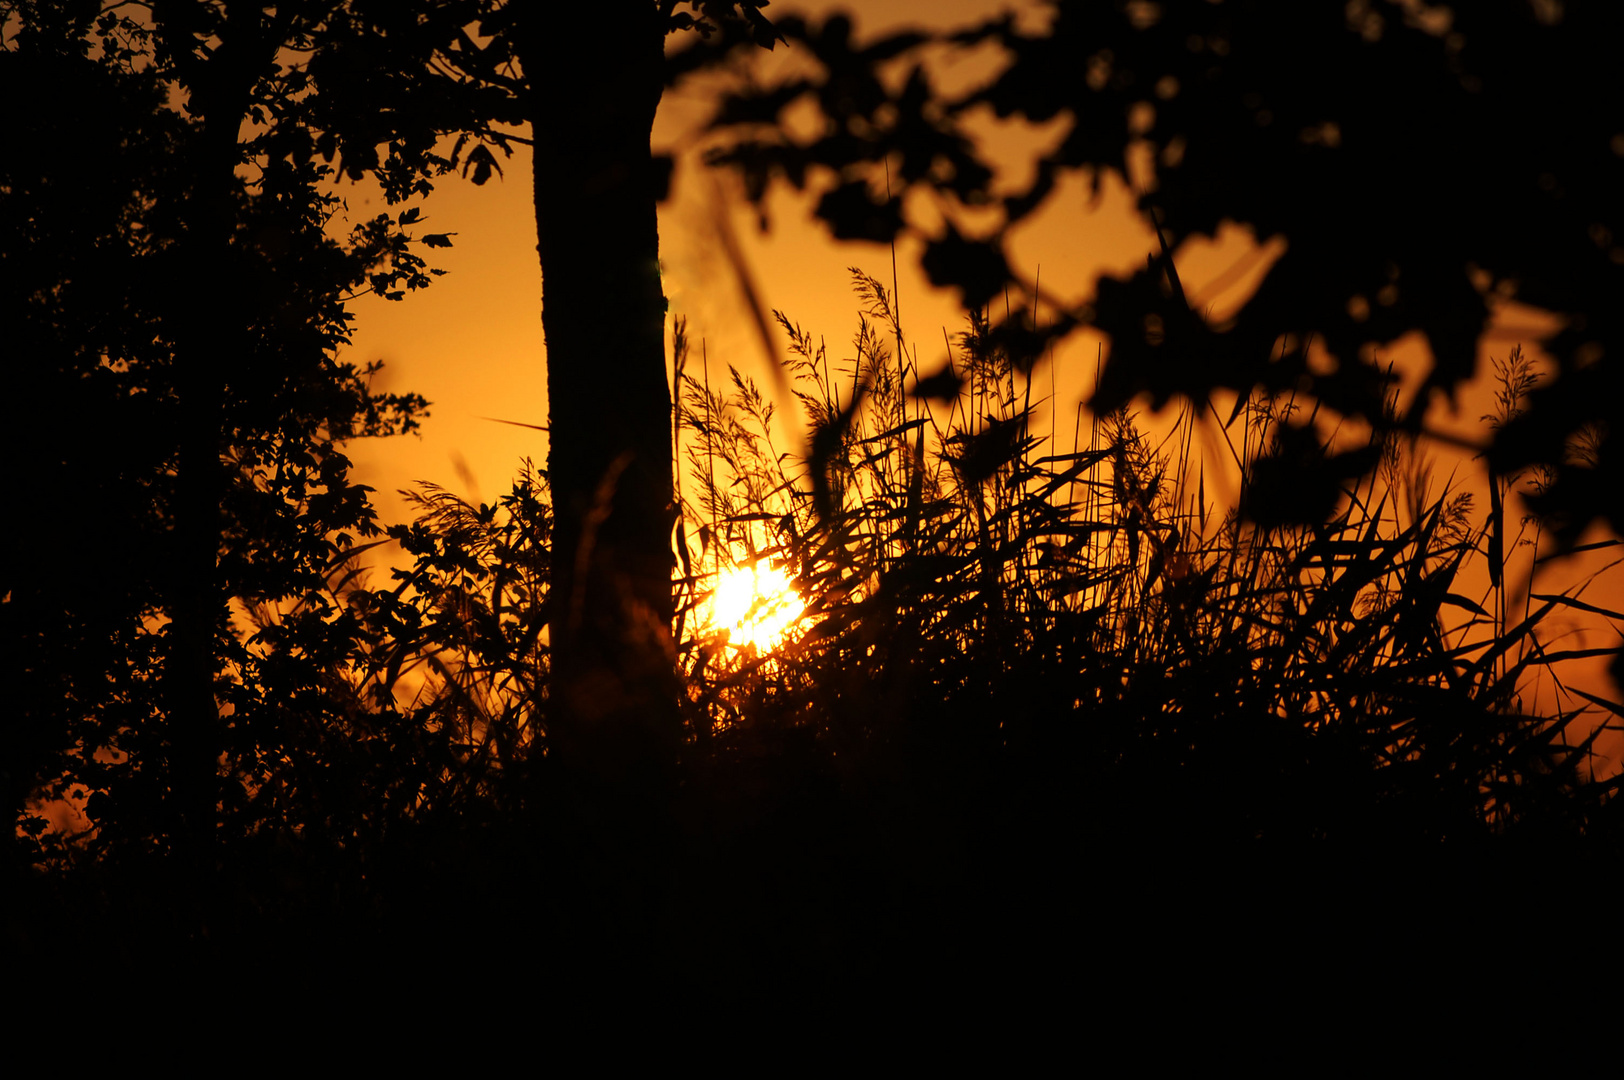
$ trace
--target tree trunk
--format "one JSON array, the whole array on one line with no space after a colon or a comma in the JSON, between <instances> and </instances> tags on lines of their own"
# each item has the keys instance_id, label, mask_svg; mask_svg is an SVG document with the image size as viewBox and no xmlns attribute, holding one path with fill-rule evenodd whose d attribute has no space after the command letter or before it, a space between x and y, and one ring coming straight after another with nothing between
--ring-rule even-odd
<instances>
[{"instance_id":1,"label":"tree trunk","mask_svg":"<svg viewBox=\"0 0 1624 1080\"><path fill-rule=\"evenodd\" d=\"M245 363L250 347L241 299L243 280L234 243L240 127L249 112L257 76L275 57L280 32L266 25L257 6L237 9L221 32L223 40L207 61L191 59L179 65L187 78L188 108L200 122L189 160L197 181L174 254L178 278L186 285L182 301L170 315L177 401L177 462L173 508L175 559L169 584L170 643L165 668L170 811L166 822L174 849L193 870L206 873L212 866L220 795L219 761L225 744L215 686L221 666L216 645L228 595L218 565L228 476L222 463L225 385L230 365ZM188 56L194 37L183 6L179 25L167 21L177 10L167 5L155 10L157 30L175 52Z\"/></svg>"},{"instance_id":2,"label":"tree trunk","mask_svg":"<svg viewBox=\"0 0 1624 1080\"><path fill-rule=\"evenodd\" d=\"M551 683L548 713L549 757L598 785L628 814L664 789L679 733L673 644L671 411L663 343L665 304L658 265L657 186L649 136L663 87L663 29L649 0L602 0L589 4L539 6L520 40L521 62L529 80L535 143L534 197L539 239L550 405L550 476L555 512L550 600Z\"/></svg>"},{"instance_id":3,"label":"tree trunk","mask_svg":"<svg viewBox=\"0 0 1624 1080\"><path fill-rule=\"evenodd\" d=\"M224 480L221 463L224 358L235 355L243 340L242 327L235 322L230 261L232 173L237 163L236 126L240 115L225 107L224 78L219 92L193 88L193 111L203 119L194 159L198 183L186 232L175 249L188 303L174 313L173 334L178 448L173 509L175 556L169 588L170 644L165 664L171 843L184 863L201 872L212 863L219 788L218 761L223 743L215 685L220 668L216 640L224 598L218 565Z\"/></svg>"}]
</instances>

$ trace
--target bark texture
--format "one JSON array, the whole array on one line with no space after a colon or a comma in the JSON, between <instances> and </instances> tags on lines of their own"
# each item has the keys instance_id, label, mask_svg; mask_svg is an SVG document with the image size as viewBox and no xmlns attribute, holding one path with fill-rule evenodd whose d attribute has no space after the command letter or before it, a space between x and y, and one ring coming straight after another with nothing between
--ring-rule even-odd
<instances>
[{"instance_id":1,"label":"bark texture","mask_svg":"<svg viewBox=\"0 0 1624 1080\"><path fill-rule=\"evenodd\" d=\"M649 138L662 89L663 29L650 0L605 0L583 5L535 5L520 38L521 60L530 85L535 144L534 199L539 238L550 405L549 471L555 506L551 624L552 672L548 752L570 759L620 791L656 788L674 753L678 721L672 628L672 510L671 411L663 343L665 308L658 261L657 186Z\"/></svg>"}]
</instances>

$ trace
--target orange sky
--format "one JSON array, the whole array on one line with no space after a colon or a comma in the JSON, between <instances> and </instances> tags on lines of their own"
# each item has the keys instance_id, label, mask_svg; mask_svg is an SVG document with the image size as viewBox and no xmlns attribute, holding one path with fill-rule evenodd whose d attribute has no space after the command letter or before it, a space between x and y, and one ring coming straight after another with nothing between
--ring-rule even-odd
<instances>
[{"instance_id":1,"label":"orange sky","mask_svg":"<svg viewBox=\"0 0 1624 1080\"><path fill-rule=\"evenodd\" d=\"M543 425L546 421L545 358L527 152L521 146L505 164L506 178L481 187L448 177L425 203L425 232L455 232L455 248L433 252L434 264L450 272L426 291L394 304L366 297L354 306L359 321L351 360L385 360L387 387L421 392L435 404L422 437L356 445L353 456L381 494L422 479L489 500L502 491L522 455L545 456L545 435L491 422L485 416ZM771 231L764 235L728 177L707 171L691 160L709 98L701 88L667 96L655 134L662 149L690 150L677 175L674 198L661 209L662 258L672 315L687 317L691 338L705 341L714 370L734 363L769 385L765 356L733 269L716 240L716 214L727 212L767 309L779 309L826 338L836 356L855 330L856 312L847 268L854 265L890 283L893 259L888 248L872 243L835 243L810 221L811 198L780 189L769 199ZM1014 263L1026 281L1039 274L1044 293L1073 303L1088 298L1100 274L1133 272L1154 248L1154 235L1132 211L1132 197L1124 183L1110 177L1096 203L1079 177L1058 188L1043 213L1013 232ZM918 270L918 245L904 239L895 256L901 311L925 371L941 366L943 329L957 334L963 321L950 294L929 285ZM1192 241L1179 252L1179 272L1197 303L1222 308L1246 298L1268 259L1218 292L1210 287L1253 247L1249 231L1231 227L1214 243ZM869 0L856 18L859 34L886 32L909 24L956 26L1010 6L985 0ZM1073 336L1056 360L1057 411L1069 419L1088 388L1099 338L1086 333ZM1022 183L1032 151L1047 141L1044 132L988 122L982 125L1013 186ZM988 57L971 56L943 68L945 77L966 82L989 70ZM833 0L777 0L769 13L832 11L845 6ZM367 188L346 188L357 221L387 208ZM1487 351L1502 356L1516 338L1502 337L1485 343ZM1469 404L1460 414L1469 429L1483 409ZM1524 311L1510 321L1533 328L1538 323ZM1039 386L1047 388L1050 374L1039 369Z\"/></svg>"},{"instance_id":2,"label":"orange sky","mask_svg":"<svg viewBox=\"0 0 1624 1080\"><path fill-rule=\"evenodd\" d=\"M359 328L348 359L386 361L385 387L422 393L434 404L421 436L357 444L351 448L361 481L376 487L379 514L387 523L406 519L407 507L393 492L421 480L431 482L488 502L504 492L521 457L546 460L545 434L488 420L547 423L546 373L528 159L519 147L501 179L482 188L448 177L424 204L427 232L455 232L453 249L434 252L433 264L451 272L426 291L395 304L368 297L355 305ZM737 275L716 241L716 214L728 214L767 309L780 309L829 342L831 359L847 355L857 316L846 267L854 265L889 283L892 253L878 244L833 242L810 223L811 198L779 190L770 201L771 232L763 236L727 178L709 173L691 161L708 100L701 86L666 98L656 128L656 147L688 152L660 218L665 287L673 315L688 317L691 339L705 343L714 377L732 363L770 387L763 347L748 316ZM1059 187L1045 211L1014 234L1014 265L1026 281L1041 270L1043 292L1066 301L1086 300L1101 272L1125 273L1142 266L1155 237L1132 212L1132 196L1121 181L1110 180L1096 203L1080 178ZM928 285L919 271L916 245L902 242L896 260L901 314L926 372L941 366L943 329L956 334L963 324L951 296ZM1233 228L1214 244L1191 242L1179 254L1180 275L1196 302L1221 307L1245 300L1258 274L1243 275L1221 292L1210 288L1253 246L1249 233ZM909 25L953 27L1020 5L973 0L865 0L854 19L859 37ZM1055 358L1056 409L1065 430L1089 387L1099 338L1075 334ZM1480 371L1520 340L1531 353L1534 334L1550 321L1540 313L1511 305L1480 345ZM1053 133L988 123L983 128L1012 185L1022 183L1021 163ZM1477 418L1489 409L1482 377L1453 411L1440 399L1429 412L1429 424L1481 440ZM1482 465L1458 449L1434 444L1437 476L1481 487ZM942 76L966 84L989 71L995 56L961 57L941 69ZM1607 561L1596 558L1553 567L1542 589L1560 588ZM820 13L848 7L830 0L777 0L767 14ZM1390 349L1412 387L1426 360L1424 344ZM352 217L364 219L385 209L380 199L357 186L348 190ZM1594 602L1616 603L1621 590L1604 581L1585 595ZM1599 693L1615 693L1594 667L1583 683ZM1586 630L1586 646L1615 645L1607 630ZM1040 366L1035 388L1046 392L1051 374ZM790 62L781 48L767 65Z\"/></svg>"},{"instance_id":3,"label":"orange sky","mask_svg":"<svg viewBox=\"0 0 1624 1080\"><path fill-rule=\"evenodd\" d=\"M367 482L378 488L381 514L398 519L405 507L386 493L424 479L488 501L501 493L521 456L545 457L545 435L484 420L484 416L545 425L547 413L540 294L527 155L519 147L501 179L482 188L448 177L425 204L426 232L455 232L455 248L435 252L434 264L451 272L427 291L396 304L367 298L354 305L359 322L351 359L386 361L386 387L421 392L434 403L422 437L356 445L352 454ZM779 191L771 200L772 231L764 236L728 181L686 161L679 167L673 199L660 210L665 289L674 315L688 317L691 338L705 341L714 372L731 363L769 383L763 353L734 271L715 243L715 215L726 205L767 309L777 308L828 338L832 350L851 337L857 323L847 267L856 265L889 283L891 252L878 244L830 242L810 221L811 199ZM1057 196L1055 213L1025 228L1016 245L1022 270L1041 270L1045 291L1080 300L1103 269L1126 270L1139 264L1148 250L1148 232L1128 215L1126 190L1111 191L1093 214L1085 210L1087 195L1080 182ZM921 365L933 370L942 359L941 328L957 334L962 321L950 296L929 286L917 269L917 249L903 243L896 256L905 325L923 346ZM996 13L1006 5L970 0L928 3L892 1L863 3L856 21L859 34L893 30L906 24L954 26ZM706 112L707 98L702 88L667 96L656 127L656 144L663 148L691 148ZM357 186L349 190L352 216L361 220L385 209L381 200ZM768 14L840 10L842 3L778 0ZM1062 394L1069 416L1083 390L1080 382ZM958 63L955 74L988 68L985 59ZM1093 344L1073 343L1092 358ZM1023 140L1006 136L1013 152Z\"/></svg>"}]
</instances>

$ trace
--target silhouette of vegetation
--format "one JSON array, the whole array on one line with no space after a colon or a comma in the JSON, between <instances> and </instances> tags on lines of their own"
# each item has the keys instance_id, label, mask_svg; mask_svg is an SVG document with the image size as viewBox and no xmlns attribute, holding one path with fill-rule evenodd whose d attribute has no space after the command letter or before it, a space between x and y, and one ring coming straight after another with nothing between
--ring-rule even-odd
<instances>
[{"instance_id":1,"label":"silhouette of vegetation","mask_svg":"<svg viewBox=\"0 0 1624 1080\"><path fill-rule=\"evenodd\" d=\"M1413 844L1534 832L1583 834L1618 782L1591 777L1600 701L1565 690L1553 715L1536 715L1523 704L1534 675L1577 656L1539 643L1543 618L1578 597L1553 597L1509 621L1504 574L1483 598L1457 592L1463 568L1506 529L1503 508L1481 516L1468 493L1432 493L1403 436L1389 434L1376 475L1350 484L1336 515L1326 525L1263 528L1215 511L1205 494L1204 466L1190 457L1188 412L1156 449L1123 410L1090 421L1087 433L1035 432L1028 385L978 321L961 337L955 365L964 385L942 420L902 390L916 373L887 343L902 338L883 285L856 274L866 305L851 357L833 362L811 334L779 316L794 345L786 364L817 423L838 436L813 460L778 451L768 402L750 380L731 370L726 391L709 389L677 337L680 401L695 494L684 504L687 573L679 581L688 768L727 768L762 740L806 739L805 753L862 768L952 761L985 789L1009 769L1030 797L1088 801L1069 816L1100 835L1200 828L1213 838L1336 839ZM406 588L360 595L372 611L409 603L378 668L430 667L424 709L452 711L479 758L502 762L535 739L545 509L543 482L528 472L500 506L473 507L442 491L423 495L424 517L398 534L420 556ZM782 646L765 652L706 622L704 608L726 570L756 562L786 567L807 606ZM1236 452L1245 464L1278 439L1291 403L1258 398L1236 417ZM1515 355L1505 383L1507 416L1522 402ZM1183 777L1174 791L1146 783L1157 774Z\"/></svg>"},{"instance_id":2,"label":"silhouette of vegetation","mask_svg":"<svg viewBox=\"0 0 1624 1080\"><path fill-rule=\"evenodd\" d=\"M776 84L747 84L720 102L711 125L737 138L712 158L737 169L757 202L778 182L824 193L815 212L835 236L889 241L906 232L924 240L923 267L934 283L958 289L971 309L1016 288L1004 244L1014 229L1044 208L1067 176L1123 178L1161 242L1160 258L1126 279L1107 275L1086 307L1059 305L1040 332L1023 304L994 333L1055 340L1086 324L1111 337L1094 406L1104 414L1147 394L1158 409L1176 397L1206 408L1212 391L1292 390L1348 417L1384 423L1387 381L1379 351L1412 330L1426 337L1433 365L1408 411L1385 421L1418 432L1435 388L1450 393L1471 376L1492 309L1511 297L1561 315L1562 327L1542 343L1560 371L1495 438L1491 458L1498 473L1539 464L1553 474L1537 503L1566 545L1599 516L1617 531L1624 522L1614 449L1604 433L1588 463L1573 462L1566 449L1577 430L1618 431L1616 296L1624 269L1619 197L1624 179L1620 71L1611 54L1624 14L1608 2L1435 4L1418 0L1309 4L1280 0L1164 4L1145 0L1049 0L1032 20L1004 14L947 36L905 32L858 44L849 17L778 20L777 30L808 61ZM1249 302L1227 323L1215 324L1187 303L1172 260L1189 239L1214 236L1226 220L1286 245ZM1341 480L1370 472L1376 458L1357 449L1308 470L1283 459L1253 485L1254 515L1303 521L1333 510ZM1029 185L1012 188L968 134L968 123L989 113L999 119L1057 125L1051 149L1035 156ZM997 57L994 77L961 93L939 90L928 61L944 47ZM1336 361L1329 371L1308 366L1311 339ZM930 214L915 224L902 209L915 192ZM1041 343L1016 350L1024 366L1042 353Z\"/></svg>"},{"instance_id":3,"label":"silhouette of vegetation","mask_svg":"<svg viewBox=\"0 0 1624 1080\"><path fill-rule=\"evenodd\" d=\"M808 456L781 452L769 402L747 377L696 362L680 325L674 347L688 460L678 612L684 727L676 796L629 868L623 851L577 846L604 833L578 816L599 803L547 768L550 505L545 477L527 466L506 498L480 507L425 486L416 523L390 529L416 559L389 587L368 587L353 571L334 577L328 607L362 627L324 690L354 718L348 727L327 721L324 751L356 793L348 833L410 898L451 864L463 889L499 904L535 888L572 929L548 947L553 962L642 964L664 955L697 979L836 978L829 949L929 959L937 932L975 941L979 932L948 926L1007 887L1022 896L1062 888L1064 852L1116 873L1170 849L1197 867L1217 853L1288 860L1320 850L1421 881L1440 849L1486 874L1510 851L1545 860L1580 851L1599 882L1618 849L1618 772L1592 751L1618 706L1565 685L1560 669L1588 653L1559 646L1545 622L1568 605L1620 619L1569 591L1517 613L1511 577L1533 570L1508 535L1503 499L1486 513L1467 493L1430 491L1426 468L1395 429L1371 478L1352 480L1329 523L1263 528L1212 507L1185 413L1157 446L1123 410L1062 433L1037 419L1047 408L976 318L953 349L960 387L931 409L905 392L918 375L884 285L854 271L864 309L848 355L832 354L786 316L787 370L827 438ZM778 646L765 650L718 627L706 609L729 571L747 564L783 566L807 605ZM1239 413L1231 432L1242 464L1267 451L1294 405L1260 396ZM1527 364L1515 353L1506 363L1499 423L1525 404ZM1462 594L1472 561L1502 561L1487 595ZM446 854L482 836L476 856ZM927 894L948 906L918 911Z\"/></svg>"},{"instance_id":4,"label":"silhouette of vegetation","mask_svg":"<svg viewBox=\"0 0 1624 1080\"><path fill-rule=\"evenodd\" d=\"M1259 330L1267 376L1250 381L1231 329L1178 339L1186 375L1216 350L1205 388L1166 375L1174 319L1188 318L1171 254L1206 218L1151 200L1167 245L1143 276L1103 285L1095 314L1113 338L1097 409L1068 428L1031 374L1052 339L1081 316L987 318L1008 277L998 248L951 232L935 239L926 269L963 287L972 312L942 371L925 373L888 289L854 269L860 315L850 350L832 350L784 314L785 372L813 426L803 446L758 387L672 326L675 384L643 396L662 405L589 447L552 433L555 465L523 467L509 494L487 506L423 485L415 521L386 529L412 561L380 583L365 566L380 531L340 449L345 439L410 428L424 403L376 394L339 356L355 289L401 294L429 281L403 211L332 240L330 177L373 173L398 196L455 167L488 176L519 118L566 157L595 123L508 64L602 32L604 63L623 42L581 9L534 27L502 4L186 6L167 23L38 2L4 6L6 87L64 86L28 118L33 136L81 131L73 159L5 159L0 188L6 315L30 362L16 377L41 403L41 430L15 442L30 526L8 540L3 618L16 689L4 768L16 821L8 946L62 964L267 960L290 980L316 962L420 978L495 943L502 961L579 992L649 979L740 988L778 980L824 990L906 967L924 977L1062 949L1070 926L1139 947L1176 915L1186 935L1307 941L1480 936L1557 872L1607 885L1623 851L1619 773L1594 750L1621 707L1565 684L1563 665L1617 649L1567 649L1546 625L1568 610L1624 621L1580 590L1536 591L1545 523L1512 528L1511 486L1548 493L1608 454L1602 426L1559 462L1496 479L1486 509L1463 491L1436 490L1384 375L1341 398ZM586 644L561 645L570 611L649 572L604 554L596 587L578 584L607 469L659 431L666 475L658 506L664 597L635 593ZM639 176L624 205L654 204L645 122L666 78L772 36L752 4L661 5L637 42L617 130ZM841 24L779 26L844 73L813 88L843 117L879 114L869 69L925 43L914 36L853 53ZM894 149L927 148L903 182L946 182L971 202L987 181L916 73L889 116L934 118ZM237 83L241 112L170 107L168 84L193 85L316 27L313 85L293 67ZM718 613L719 593L739 568L778 570L800 596L776 640L735 632ZM1067 4L1047 40L997 22L960 40L999 39L1017 60L991 100L1078 50ZM574 266L606 292L583 310L639 324L622 345L645 347L658 279ZM839 235L886 239L906 226L896 206L851 217L866 196L855 175L821 204ZM1543 392L1519 347L1503 359L1492 430L1519 431ZM1302 334L1345 295L1308 277L1266 287L1260 325L1300 300ZM186 726L199 666L177 611L206 599L208 731ZM1187 43L1177 36L1117 50L1102 83L1132 108L1143 79L1114 79ZM1221 430L1233 459L1206 462L1191 447L1218 385L1242 391ZM1134 4L1097 7L1099 34L1171 33L1173 13ZM1146 378L1182 404L1168 435L1154 438L1126 404ZM48 508L64 491L94 502L106 531L51 535ZM1319 410L1367 416L1369 446L1327 450L1314 423ZM1456 865L1511 899L1473 909L1431 889ZM364 74L393 71L411 109L367 119ZM620 398L575 370L571 401L583 420L620 414ZM666 604L666 670L639 683L652 639L625 636ZM703 16L713 35L666 64L647 49ZM1128 347L1120 323L1152 296L1165 336ZM763 186L785 151L743 144L730 156ZM1221 466L1244 478L1238 508L1218 507L1207 477ZM626 679L588 685L593 650L618 641L642 656L598 656ZM479 78L425 77L420 65L444 48ZM653 551L644 506L627 508L625 544ZM537 179L542 228L571 200ZM673 692L644 716L624 702L662 681ZM894 148L839 139L855 169ZM84 811L66 830L44 816L66 800ZM1291 233L1291 252L1316 250L1312 222ZM578 314L559 336L612 332ZM1106 125L1090 153L1139 135ZM1488 592L1468 595L1473 563L1487 567ZM467 135L449 156L429 134ZM229 345L232 364L197 366Z\"/></svg>"},{"instance_id":5,"label":"silhouette of vegetation","mask_svg":"<svg viewBox=\"0 0 1624 1080\"><path fill-rule=\"evenodd\" d=\"M427 190L431 178L458 167L478 185L497 175L516 144L530 147L548 375L548 474L558 516L551 570L561 610L550 621L550 648L560 656L553 704L555 751L600 778L642 760L640 780L620 782L610 801L662 797L678 727L671 641L671 414L663 340L666 303L660 279L656 206L667 190L672 162L654 156L649 141L655 113L668 83L732 45L771 48L777 37L754 0L604 0L589 4L539 4L483 0L330 4L307 71L317 91L311 108L324 129L316 147L352 177L375 174L392 200ZM672 37L700 39L705 47L666 47Z\"/></svg>"},{"instance_id":6,"label":"silhouette of vegetation","mask_svg":"<svg viewBox=\"0 0 1624 1080\"><path fill-rule=\"evenodd\" d=\"M688 380L691 421L722 462L726 485L711 483L711 462L695 470L703 509L728 532L715 557L782 560L810 599L803 637L770 659L691 643L690 696L709 706L712 739L770 716L781 726L815 715L830 748L860 761L893 743L959 756L962 770L1017 768L1026 792L1046 767L1057 768L1049 798L1089 800L1077 819L1103 835L1208 829L1213 837L1378 839L1399 844L1577 827L1588 800L1605 800L1617 781L1590 785L1586 752L1600 729L1595 715L1571 745L1566 733L1598 704L1573 693L1553 716L1530 715L1521 702L1530 674L1574 657L1537 644L1541 619L1572 597L1556 597L1509 625L1503 575L1488 598L1457 593L1462 568L1504 527L1502 506L1477 525L1470 494L1429 495L1403 438L1389 434L1377 476L1348 485L1337 512L1323 526L1265 528L1213 512L1200 463L1190 457L1192 412L1154 449L1125 410L1091 420L1087 441L1055 446L1058 432L1034 432L1030 387L979 321L962 338L954 363L966 389L943 426L900 391L913 363L898 364L885 342L903 339L882 285L859 273L859 291L871 304L849 361L832 365L810 336L784 319L808 407L823 429L841 423L840 441L809 465L829 473L826 512L768 440L760 399L746 380L728 402ZM1237 465L1245 467L1282 438L1291 402L1258 397L1236 416ZM1508 413L1527 387L1507 374ZM1146 783L1156 774L1182 777L1176 791ZM842 385L864 405L849 416L839 397Z\"/></svg>"},{"instance_id":7,"label":"silhouette of vegetation","mask_svg":"<svg viewBox=\"0 0 1624 1080\"><path fill-rule=\"evenodd\" d=\"M364 488L350 480L345 440L413 429L425 408L421 397L372 391L372 374L336 357L349 332L344 300L359 289L415 288L429 279L398 222L379 216L339 242L327 235L337 199L323 189L330 169L277 155L300 125L291 87L266 77L245 84L240 114L183 113L165 100L172 78L199 79L213 55L176 58L193 32L67 4L6 5L2 76L20 109L17 135L37 151L6 156L0 199L13 388L31 409L6 435L22 527L8 532L4 616L17 697L6 771L8 807L22 814L20 858L69 857L70 849L38 847L51 837L37 800L69 799L82 806L94 830L84 850L133 855L253 835L265 819L255 800L270 762L311 749L285 723L292 698L246 646L231 611L308 598L378 530ZM207 725L187 719L195 691L208 695ZM238 124L258 114L257 133L239 143ZM321 653L320 642L302 638L295 649ZM58 509L66 503L88 511L71 519ZM302 696L318 705L308 670Z\"/></svg>"}]
</instances>

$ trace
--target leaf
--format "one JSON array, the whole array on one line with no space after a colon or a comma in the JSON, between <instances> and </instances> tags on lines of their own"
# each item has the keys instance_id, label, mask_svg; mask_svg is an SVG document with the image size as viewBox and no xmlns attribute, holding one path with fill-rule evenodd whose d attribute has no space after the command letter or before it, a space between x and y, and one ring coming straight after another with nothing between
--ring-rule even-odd
<instances>
[{"instance_id":1,"label":"leaf","mask_svg":"<svg viewBox=\"0 0 1624 1080\"><path fill-rule=\"evenodd\" d=\"M964 306L972 310L982 309L1003 290L1012 277L1001 246L998 242L966 240L949 221L942 237L930 242L921 261L931 283L938 286L958 288L962 294Z\"/></svg>"},{"instance_id":2,"label":"leaf","mask_svg":"<svg viewBox=\"0 0 1624 1080\"><path fill-rule=\"evenodd\" d=\"M1551 594L1531 593L1532 599L1561 606L1574 608L1609 618L1624 620L1624 613L1584 602L1572 597Z\"/></svg>"},{"instance_id":3,"label":"leaf","mask_svg":"<svg viewBox=\"0 0 1624 1080\"><path fill-rule=\"evenodd\" d=\"M778 31L773 25L759 10L759 5L747 2L744 6L744 14L751 25L753 39L756 45L769 51L773 49L777 41L782 39Z\"/></svg>"},{"instance_id":4,"label":"leaf","mask_svg":"<svg viewBox=\"0 0 1624 1080\"><path fill-rule=\"evenodd\" d=\"M1624 706L1615 701L1586 691L1577 687L1568 687L1571 691L1580 695L1593 703L1608 709L1617 715L1624 716Z\"/></svg>"},{"instance_id":5,"label":"leaf","mask_svg":"<svg viewBox=\"0 0 1624 1080\"><path fill-rule=\"evenodd\" d=\"M471 152L464 166L463 173L466 177L471 167L473 171L472 180L476 186L481 186L489 180L493 170L499 175L502 175L502 169L487 146L480 145Z\"/></svg>"},{"instance_id":6,"label":"leaf","mask_svg":"<svg viewBox=\"0 0 1624 1080\"><path fill-rule=\"evenodd\" d=\"M913 396L946 402L951 402L958 398L963 388L963 379L958 375L950 362L935 374L917 379L911 392Z\"/></svg>"},{"instance_id":7,"label":"leaf","mask_svg":"<svg viewBox=\"0 0 1624 1080\"><path fill-rule=\"evenodd\" d=\"M1242 513L1246 518L1266 527L1286 525L1317 525L1329 520L1334 512L1346 481L1365 475L1378 464L1379 446L1372 444L1342 453L1329 453L1311 426L1283 425L1276 429L1270 451L1251 462L1242 498Z\"/></svg>"},{"instance_id":8,"label":"leaf","mask_svg":"<svg viewBox=\"0 0 1624 1080\"><path fill-rule=\"evenodd\" d=\"M1504 513L1499 479L1491 474L1489 485L1491 503L1489 548L1488 553L1488 569L1491 585L1496 588L1500 587L1502 581L1504 560L1504 538L1503 525Z\"/></svg>"},{"instance_id":9,"label":"leaf","mask_svg":"<svg viewBox=\"0 0 1624 1080\"><path fill-rule=\"evenodd\" d=\"M426 246L432 248L449 248L453 246L450 237L456 235L456 233L449 233L447 234L431 234L423 236L421 242Z\"/></svg>"},{"instance_id":10,"label":"leaf","mask_svg":"<svg viewBox=\"0 0 1624 1080\"><path fill-rule=\"evenodd\" d=\"M1462 608L1485 618L1490 618L1489 613L1482 608L1479 604L1460 594L1452 592L1446 592L1443 597L1442 603Z\"/></svg>"},{"instance_id":11,"label":"leaf","mask_svg":"<svg viewBox=\"0 0 1624 1080\"><path fill-rule=\"evenodd\" d=\"M829 223L836 240L866 240L881 243L891 243L903 226L901 199L892 198L878 204L872 199L866 181L857 180L842 184L825 194L816 208L817 216Z\"/></svg>"}]
</instances>

